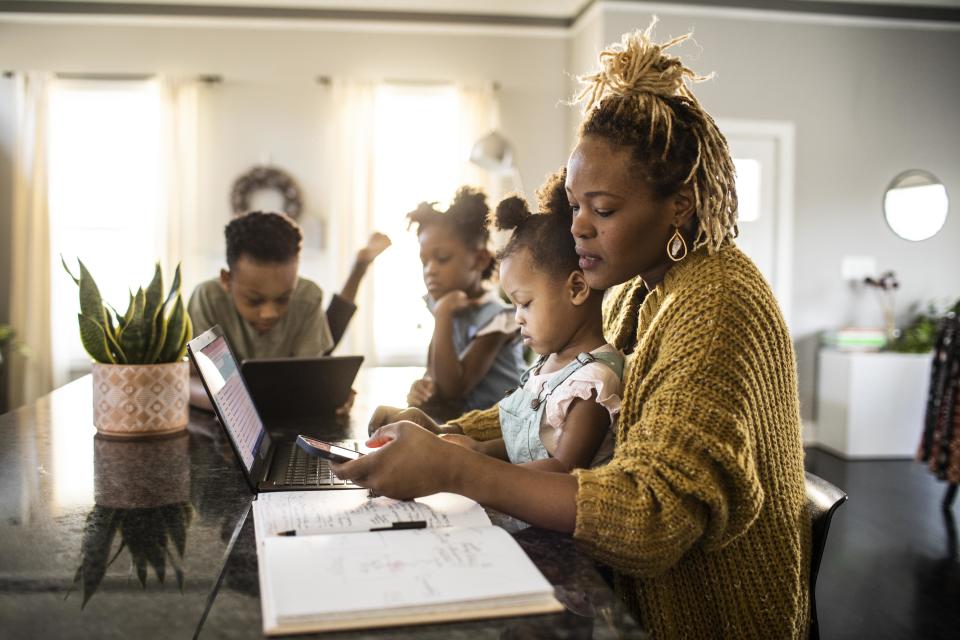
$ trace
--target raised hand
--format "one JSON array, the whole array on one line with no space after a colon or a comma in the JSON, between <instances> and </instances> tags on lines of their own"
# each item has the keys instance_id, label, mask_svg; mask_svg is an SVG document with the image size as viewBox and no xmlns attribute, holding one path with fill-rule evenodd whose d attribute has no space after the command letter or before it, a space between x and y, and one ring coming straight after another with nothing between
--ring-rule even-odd
<instances>
[{"instance_id":1,"label":"raised hand","mask_svg":"<svg viewBox=\"0 0 960 640\"><path fill-rule=\"evenodd\" d=\"M370 264L387 248L391 245L391 239L386 235L375 231L368 240L367 245L359 250L357 254L357 261L366 264Z\"/></svg>"}]
</instances>

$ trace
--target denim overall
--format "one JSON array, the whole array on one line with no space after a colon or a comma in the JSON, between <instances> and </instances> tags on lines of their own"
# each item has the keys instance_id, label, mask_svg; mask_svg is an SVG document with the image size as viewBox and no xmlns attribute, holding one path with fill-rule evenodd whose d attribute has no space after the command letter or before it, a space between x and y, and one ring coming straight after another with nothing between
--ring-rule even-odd
<instances>
[{"instance_id":1,"label":"denim overall","mask_svg":"<svg viewBox=\"0 0 960 640\"><path fill-rule=\"evenodd\" d=\"M467 411L493 407L502 398L505 391L514 387L525 364L522 351L522 345L518 332L501 347L488 371L481 379L463 398L460 410L450 417L456 417ZM498 298L494 298L480 305L470 306L455 313L453 319L453 341L458 358L462 359L465 352L476 338L477 333L501 313L514 313L513 308ZM423 297L431 313L437 303L428 295Z\"/></svg>"},{"instance_id":2,"label":"denim overall","mask_svg":"<svg viewBox=\"0 0 960 640\"><path fill-rule=\"evenodd\" d=\"M591 353L581 353L565 367L551 375L537 395L524 388L532 372L546 361L547 356L541 356L536 363L521 375L520 386L511 391L499 404L499 413L501 430L509 459L513 463L522 463L551 457L543 444L539 434L543 415L548 397L575 372L585 365L595 361L602 362L611 368L619 379L623 377L624 357L620 353L602 351Z\"/></svg>"}]
</instances>

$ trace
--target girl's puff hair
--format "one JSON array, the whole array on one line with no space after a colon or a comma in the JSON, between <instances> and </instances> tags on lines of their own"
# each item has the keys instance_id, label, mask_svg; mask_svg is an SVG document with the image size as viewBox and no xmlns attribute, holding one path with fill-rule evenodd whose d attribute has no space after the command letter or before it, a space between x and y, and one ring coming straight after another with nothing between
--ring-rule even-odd
<instances>
[{"instance_id":1,"label":"girl's puff hair","mask_svg":"<svg viewBox=\"0 0 960 640\"><path fill-rule=\"evenodd\" d=\"M486 249L490 234L487 222L489 208L486 202L486 196L481 189L463 186L456 192L453 202L446 211L441 211L436 208L436 203L421 202L414 211L407 214L408 228L416 224L418 236L426 226L434 224L445 224L469 248ZM491 277L497 264L492 259L480 276L485 280Z\"/></svg>"},{"instance_id":2,"label":"girl's puff hair","mask_svg":"<svg viewBox=\"0 0 960 640\"><path fill-rule=\"evenodd\" d=\"M630 150L635 169L649 181L658 197L669 197L685 186L691 189L695 203L697 230L694 248L705 246L711 254L737 235L737 201L734 166L726 140L713 119L700 104L687 84L709 79L713 76L699 76L666 50L689 39L689 33L659 44L652 41L652 31L658 19L654 18L646 30L624 34L621 43L612 45L600 54L600 70L579 78L584 88L576 100L584 104L585 115L580 127L580 136L594 135L606 139L612 146Z\"/></svg>"},{"instance_id":3,"label":"girl's puff hair","mask_svg":"<svg viewBox=\"0 0 960 640\"><path fill-rule=\"evenodd\" d=\"M529 250L534 266L552 277L565 278L572 272L579 269L579 258L575 250L575 242L571 232L572 212L565 190L566 170L565 166L549 176L537 192L539 214L532 214L527 202L519 196L511 196L500 202L491 217L495 227L500 230L513 230L512 236L496 258L500 261L522 250Z\"/></svg>"}]
</instances>

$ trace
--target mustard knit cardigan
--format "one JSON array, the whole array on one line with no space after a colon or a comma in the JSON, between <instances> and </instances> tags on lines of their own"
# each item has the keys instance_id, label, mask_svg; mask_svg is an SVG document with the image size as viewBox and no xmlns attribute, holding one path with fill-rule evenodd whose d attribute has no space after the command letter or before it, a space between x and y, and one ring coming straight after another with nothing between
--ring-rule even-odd
<instances>
[{"instance_id":1,"label":"mustard knit cardigan","mask_svg":"<svg viewBox=\"0 0 960 640\"><path fill-rule=\"evenodd\" d=\"M805 504L803 456L794 353L789 335L772 292L752 261L732 244L711 255L701 248L670 269L662 283L648 293L639 277L609 291L604 304L604 330L609 341L628 354L616 448L612 462L600 468L575 471L579 481L575 538L582 549L614 570L617 591L654 638L801 638L807 635L810 520ZM495 408L467 414L456 421L466 434L482 440L500 436Z\"/></svg>"}]
</instances>

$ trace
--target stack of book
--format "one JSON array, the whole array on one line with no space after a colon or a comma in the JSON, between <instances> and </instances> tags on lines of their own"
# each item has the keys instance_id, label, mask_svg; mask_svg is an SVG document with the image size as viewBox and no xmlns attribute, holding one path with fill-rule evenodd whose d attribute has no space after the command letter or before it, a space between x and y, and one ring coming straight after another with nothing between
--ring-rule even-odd
<instances>
[{"instance_id":1,"label":"stack of book","mask_svg":"<svg viewBox=\"0 0 960 640\"><path fill-rule=\"evenodd\" d=\"M821 336L821 345L843 351L880 351L886 344L887 340L885 332L881 329L869 328L848 327L836 330L823 332Z\"/></svg>"}]
</instances>

